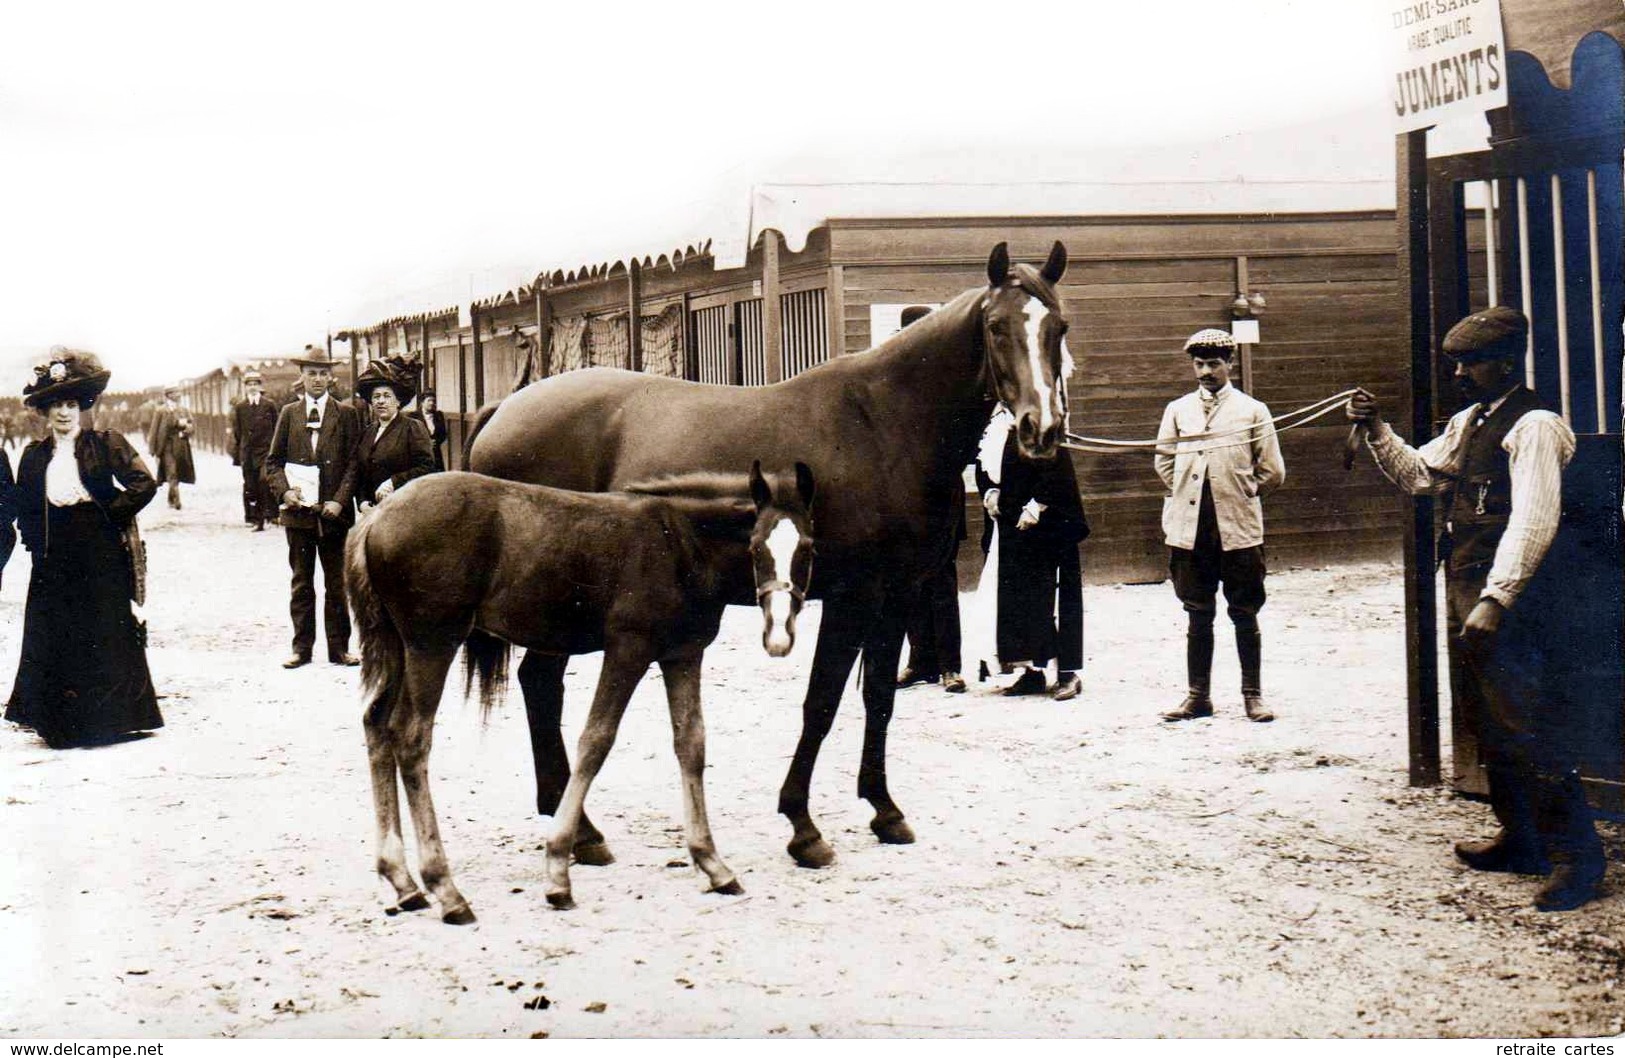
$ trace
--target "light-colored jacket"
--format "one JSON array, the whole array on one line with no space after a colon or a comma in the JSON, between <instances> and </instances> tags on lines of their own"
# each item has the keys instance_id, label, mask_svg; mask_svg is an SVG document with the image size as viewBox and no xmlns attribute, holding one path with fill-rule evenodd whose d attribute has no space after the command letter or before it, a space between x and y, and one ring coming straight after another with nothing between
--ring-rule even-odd
<instances>
[{"instance_id":1,"label":"light-colored jacket","mask_svg":"<svg viewBox=\"0 0 1625 1058\"><path fill-rule=\"evenodd\" d=\"M1268 406L1227 384L1211 421L1207 420L1199 389L1167 404L1157 440L1175 443L1159 449L1154 459L1155 469L1170 493L1164 499L1162 525L1169 547L1194 549L1204 480L1210 480L1222 551L1240 550L1262 544L1264 532L1261 500L1282 484L1287 474ZM1252 434L1240 433L1210 442L1177 442L1178 438L1204 433L1227 431L1249 426L1259 426ZM1212 445L1225 445L1205 452L1193 450Z\"/></svg>"}]
</instances>

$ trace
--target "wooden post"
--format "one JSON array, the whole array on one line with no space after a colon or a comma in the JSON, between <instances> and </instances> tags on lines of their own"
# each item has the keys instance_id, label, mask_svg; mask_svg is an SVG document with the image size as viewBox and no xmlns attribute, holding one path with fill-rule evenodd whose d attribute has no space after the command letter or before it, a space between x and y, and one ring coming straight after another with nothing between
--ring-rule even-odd
<instances>
[{"instance_id":1,"label":"wooden post","mask_svg":"<svg viewBox=\"0 0 1625 1058\"><path fill-rule=\"evenodd\" d=\"M432 362L429 327L428 319L426 317L420 321L421 376L423 388L433 389Z\"/></svg>"},{"instance_id":2,"label":"wooden post","mask_svg":"<svg viewBox=\"0 0 1625 1058\"><path fill-rule=\"evenodd\" d=\"M1433 786L1441 782L1438 680L1437 603L1435 581L1435 508L1431 496L1412 497L1404 538L1409 777L1411 786ZM1430 262L1427 164L1427 133L1425 129L1399 135L1396 140L1398 280L1410 332L1409 441L1419 445L1432 436L1435 374L1432 312L1430 301Z\"/></svg>"},{"instance_id":3,"label":"wooden post","mask_svg":"<svg viewBox=\"0 0 1625 1058\"><path fill-rule=\"evenodd\" d=\"M1250 395L1254 395L1252 353L1252 343L1239 343L1239 353L1240 389ZM1245 255L1236 257L1236 281L1238 293L1245 299L1250 292L1248 259Z\"/></svg>"},{"instance_id":4,"label":"wooden post","mask_svg":"<svg viewBox=\"0 0 1625 1058\"><path fill-rule=\"evenodd\" d=\"M846 353L845 324L844 265L830 265L826 298L828 346L828 357L833 361Z\"/></svg>"},{"instance_id":5,"label":"wooden post","mask_svg":"<svg viewBox=\"0 0 1625 1058\"><path fill-rule=\"evenodd\" d=\"M481 319L476 308L472 306L470 311L474 368L474 407L476 411L484 405L484 368L483 345L480 333Z\"/></svg>"},{"instance_id":6,"label":"wooden post","mask_svg":"<svg viewBox=\"0 0 1625 1058\"><path fill-rule=\"evenodd\" d=\"M545 284L540 281L535 292L535 316L537 325L536 356L538 360L536 367L538 378L547 377L550 372L551 344L552 304L546 293Z\"/></svg>"},{"instance_id":7,"label":"wooden post","mask_svg":"<svg viewBox=\"0 0 1625 1058\"><path fill-rule=\"evenodd\" d=\"M770 385L781 381L783 377L781 329L781 301L779 255L779 233L771 228L763 232L762 297L762 310L761 315L764 382Z\"/></svg>"},{"instance_id":8,"label":"wooden post","mask_svg":"<svg viewBox=\"0 0 1625 1058\"><path fill-rule=\"evenodd\" d=\"M637 260L632 260L628 270L628 358L627 369L635 371L643 371L643 366L641 326L641 266Z\"/></svg>"}]
</instances>

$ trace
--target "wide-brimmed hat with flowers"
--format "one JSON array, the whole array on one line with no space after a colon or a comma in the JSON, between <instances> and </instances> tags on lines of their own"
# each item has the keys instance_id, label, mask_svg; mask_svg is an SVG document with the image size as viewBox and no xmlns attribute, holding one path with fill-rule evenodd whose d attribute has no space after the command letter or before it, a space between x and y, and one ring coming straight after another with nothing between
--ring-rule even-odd
<instances>
[{"instance_id":1,"label":"wide-brimmed hat with flowers","mask_svg":"<svg viewBox=\"0 0 1625 1058\"><path fill-rule=\"evenodd\" d=\"M408 403L416 392L420 366L417 360L399 356L389 356L372 360L356 380L355 389L364 400L370 400L374 389L381 385L389 385L402 405Z\"/></svg>"},{"instance_id":2,"label":"wide-brimmed hat with flowers","mask_svg":"<svg viewBox=\"0 0 1625 1058\"><path fill-rule=\"evenodd\" d=\"M61 401L76 400L83 407L89 407L106 388L112 373L104 369L98 357L88 352L58 346L52 348L49 358L35 367L33 380L23 388L23 399L26 404L42 411Z\"/></svg>"}]
</instances>

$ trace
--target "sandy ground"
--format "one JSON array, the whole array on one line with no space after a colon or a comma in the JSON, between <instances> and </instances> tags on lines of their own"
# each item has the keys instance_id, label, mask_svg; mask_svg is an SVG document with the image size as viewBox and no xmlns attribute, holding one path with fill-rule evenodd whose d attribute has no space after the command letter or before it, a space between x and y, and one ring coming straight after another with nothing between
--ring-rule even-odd
<instances>
[{"instance_id":1,"label":"sandy ground","mask_svg":"<svg viewBox=\"0 0 1625 1058\"><path fill-rule=\"evenodd\" d=\"M1484 805L1406 786L1401 591L1396 569L1366 566L1281 573L1264 614L1267 689L1281 720L1257 726L1241 718L1234 658L1221 635L1219 717L1166 726L1155 715L1179 700L1183 633L1167 586L1089 588L1086 694L1071 704L918 687L900 693L891 736L891 786L921 838L913 847L879 846L854 791L863 712L852 687L815 776L813 810L840 859L824 872L793 867L774 801L797 733L817 606L791 659L774 663L760 653L754 612L734 609L708 659L709 792L719 848L747 889L742 898L706 894L683 849L675 762L657 673L640 688L591 804L619 859L612 867L574 869L575 911L546 907L525 724L517 695L484 727L454 687L443 704L432 771L449 857L480 921L457 929L430 912L386 918L387 888L371 873L374 843L355 672L319 663L285 673L287 574L283 536L242 527L233 468L207 453L178 515L156 501L142 520L151 551L150 661L169 726L144 742L56 753L14 726L0 727L0 1033L9 1036L382 1036L923 1035L1381 1037L1578 1035L1621 1032L1622 899L1555 917L1531 910L1532 880L1468 873L1453 861L1449 841L1491 829ZM0 591L0 666L14 671L29 566L20 549ZM598 665L586 657L571 666L566 722L572 746Z\"/></svg>"}]
</instances>

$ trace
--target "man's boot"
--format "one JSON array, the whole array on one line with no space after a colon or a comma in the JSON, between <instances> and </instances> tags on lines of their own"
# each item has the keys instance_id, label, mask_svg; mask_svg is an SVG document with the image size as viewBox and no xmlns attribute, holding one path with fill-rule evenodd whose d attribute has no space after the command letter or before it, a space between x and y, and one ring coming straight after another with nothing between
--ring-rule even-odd
<instances>
[{"instance_id":1,"label":"man's boot","mask_svg":"<svg viewBox=\"0 0 1625 1058\"><path fill-rule=\"evenodd\" d=\"M1538 782L1543 801L1544 814L1554 826L1548 840L1556 863L1550 879L1534 900L1536 909L1546 912L1574 910L1600 896L1606 868L1606 855L1594 827L1593 816L1577 771L1572 770L1560 777L1540 776Z\"/></svg>"},{"instance_id":2,"label":"man's boot","mask_svg":"<svg viewBox=\"0 0 1625 1058\"><path fill-rule=\"evenodd\" d=\"M1460 842L1455 845L1455 854L1459 860L1474 870L1535 875L1548 875L1552 868L1545 852L1536 818L1531 780L1517 769L1504 765L1490 765L1487 769L1490 804L1501 828L1495 839L1479 842Z\"/></svg>"},{"instance_id":3,"label":"man's boot","mask_svg":"<svg viewBox=\"0 0 1625 1058\"><path fill-rule=\"evenodd\" d=\"M1255 722L1269 722L1274 720L1274 715L1264 704L1261 691L1261 633L1254 623L1250 628L1238 623L1235 629L1236 642L1242 678L1241 683L1245 711L1248 718Z\"/></svg>"},{"instance_id":4,"label":"man's boot","mask_svg":"<svg viewBox=\"0 0 1625 1058\"><path fill-rule=\"evenodd\" d=\"M1181 705L1172 711L1161 714L1163 721L1175 722L1212 716L1214 711L1210 695L1210 677L1214 642L1211 616L1192 613L1187 634L1187 663L1188 693Z\"/></svg>"}]
</instances>

